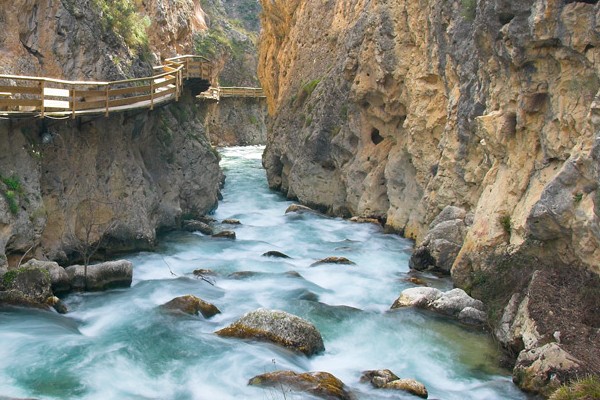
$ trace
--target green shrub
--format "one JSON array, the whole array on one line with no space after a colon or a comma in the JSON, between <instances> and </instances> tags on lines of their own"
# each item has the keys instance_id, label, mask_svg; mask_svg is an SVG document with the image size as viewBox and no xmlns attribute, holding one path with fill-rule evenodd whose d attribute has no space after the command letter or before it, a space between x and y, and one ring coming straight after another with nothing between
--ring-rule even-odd
<instances>
[{"instance_id":1,"label":"green shrub","mask_svg":"<svg viewBox=\"0 0 600 400\"><path fill-rule=\"evenodd\" d=\"M92 0L101 13L101 21L103 28L107 31L111 31L122 37L126 44L132 48L148 48L148 41L147 30L151 24L149 17L140 15L137 10L140 0Z\"/></svg>"},{"instance_id":2,"label":"green shrub","mask_svg":"<svg viewBox=\"0 0 600 400\"><path fill-rule=\"evenodd\" d=\"M552 400L577 400L600 399L600 379L595 376L589 376L583 379L579 379L561 387L552 394L549 399Z\"/></svg>"},{"instance_id":3,"label":"green shrub","mask_svg":"<svg viewBox=\"0 0 600 400\"><path fill-rule=\"evenodd\" d=\"M473 21L474 20L476 16L477 0L461 0L461 4L462 10L461 14L465 19L469 21Z\"/></svg>"},{"instance_id":4,"label":"green shrub","mask_svg":"<svg viewBox=\"0 0 600 400\"><path fill-rule=\"evenodd\" d=\"M9 177L4 177L0 176L0 181L4 184L6 188L2 190L2 194L6 201L8 205L10 212L14 215L18 214L19 209L19 205L18 196L23 194L23 189L21 184L19 178L15 176Z\"/></svg>"},{"instance_id":5,"label":"green shrub","mask_svg":"<svg viewBox=\"0 0 600 400\"><path fill-rule=\"evenodd\" d=\"M506 214L503 214L499 216L498 220L500 224L508 235L510 235L512 231L512 224L511 220L510 215Z\"/></svg>"}]
</instances>

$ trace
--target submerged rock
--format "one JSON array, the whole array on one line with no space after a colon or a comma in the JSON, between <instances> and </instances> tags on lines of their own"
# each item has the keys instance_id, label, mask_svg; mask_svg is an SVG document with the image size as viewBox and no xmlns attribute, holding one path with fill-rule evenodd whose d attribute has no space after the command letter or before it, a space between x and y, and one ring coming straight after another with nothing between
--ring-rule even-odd
<instances>
[{"instance_id":1,"label":"submerged rock","mask_svg":"<svg viewBox=\"0 0 600 400\"><path fill-rule=\"evenodd\" d=\"M71 285L74 290L84 291L100 291L115 288L131 286L133 271L133 266L131 262L126 260L119 260L96 264L87 266L87 279L84 265L76 265L65 268L71 279Z\"/></svg>"},{"instance_id":2,"label":"submerged rock","mask_svg":"<svg viewBox=\"0 0 600 400\"><path fill-rule=\"evenodd\" d=\"M352 265L356 265L355 263L348 259L344 257L329 257L322 259L310 265L310 267L313 267L326 264L331 264Z\"/></svg>"},{"instance_id":3,"label":"submerged rock","mask_svg":"<svg viewBox=\"0 0 600 400\"><path fill-rule=\"evenodd\" d=\"M285 214L292 213L310 213L319 214L318 212L306 206L298 204L292 204L286 209Z\"/></svg>"},{"instance_id":4,"label":"submerged rock","mask_svg":"<svg viewBox=\"0 0 600 400\"><path fill-rule=\"evenodd\" d=\"M363 217L353 217L349 219L351 222L362 223L369 223L381 225L380 221L379 220L375 218Z\"/></svg>"},{"instance_id":5,"label":"submerged rock","mask_svg":"<svg viewBox=\"0 0 600 400\"><path fill-rule=\"evenodd\" d=\"M428 392L425 386L421 383L413 379L399 379L390 382L384 386L384 389L389 389L400 390L408 392L419 397L427 399L428 397Z\"/></svg>"},{"instance_id":6,"label":"submerged rock","mask_svg":"<svg viewBox=\"0 0 600 400\"><path fill-rule=\"evenodd\" d=\"M216 306L197 297L192 295L187 295L185 296L178 297L160 306L160 308L165 310L186 313L184 314L195 315L202 314L204 318L210 318L217 314L222 313Z\"/></svg>"},{"instance_id":7,"label":"submerged rock","mask_svg":"<svg viewBox=\"0 0 600 400\"><path fill-rule=\"evenodd\" d=\"M383 388L388 383L395 380L400 379L400 378L387 368L382 370L371 370L363 371L360 381L362 383L370 382L374 387L379 388Z\"/></svg>"},{"instance_id":8,"label":"submerged rock","mask_svg":"<svg viewBox=\"0 0 600 400\"><path fill-rule=\"evenodd\" d=\"M241 222L239 220L235 219L226 219L222 221L222 224L237 225L241 225Z\"/></svg>"},{"instance_id":9,"label":"submerged rock","mask_svg":"<svg viewBox=\"0 0 600 400\"><path fill-rule=\"evenodd\" d=\"M68 292L71 288L71 281L68 274L64 268L58 265L58 263L50 261L43 261L32 259L23 264L23 267L27 267L40 268L44 269L48 271L51 283L52 291L55 293L59 293Z\"/></svg>"},{"instance_id":10,"label":"submerged rock","mask_svg":"<svg viewBox=\"0 0 600 400\"><path fill-rule=\"evenodd\" d=\"M55 296L52 296L47 299L46 304L50 306L55 309L58 313L63 314L67 314L68 310L67 306L59 298Z\"/></svg>"},{"instance_id":11,"label":"submerged rock","mask_svg":"<svg viewBox=\"0 0 600 400\"><path fill-rule=\"evenodd\" d=\"M236 239L236 235L235 232L226 230L227 231L222 231L212 235L212 237L216 238L220 238L231 239L231 240Z\"/></svg>"},{"instance_id":12,"label":"submerged rock","mask_svg":"<svg viewBox=\"0 0 600 400\"><path fill-rule=\"evenodd\" d=\"M209 269L197 269L193 271L193 275L200 277L207 276L213 276L218 275L213 270Z\"/></svg>"},{"instance_id":13,"label":"submerged rock","mask_svg":"<svg viewBox=\"0 0 600 400\"><path fill-rule=\"evenodd\" d=\"M361 384L362 383L370 382L374 387L382 389L389 389L405 391L422 398L428 398L428 392L425 386L421 383L413 379L400 378L387 368L382 370L374 370L364 371L360 379Z\"/></svg>"},{"instance_id":14,"label":"submerged rock","mask_svg":"<svg viewBox=\"0 0 600 400\"><path fill-rule=\"evenodd\" d=\"M454 289L447 292L443 292L437 289L429 287L417 287L403 290L401 294L391 307L393 309L408 307L416 307L431 310L449 316L456 317L460 321L467 324L477 325L486 323L486 315L484 305L480 300L474 299L461 289Z\"/></svg>"},{"instance_id":15,"label":"submerged rock","mask_svg":"<svg viewBox=\"0 0 600 400\"><path fill-rule=\"evenodd\" d=\"M261 255L265 257L280 258L288 259L291 258L287 255L281 252L277 251L269 251L264 253Z\"/></svg>"},{"instance_id":16,"label":"submerged rock","mask_svg":"<svg viewBox=\"0 0 600 400\"><path fill-rule=\"evenodd\" d=\"M206 235L211 235L214 233L214 229L211 226L204 222L195 220L189 220L184 222L182 228L186 231L190 232L194 232L198 231Z\"/></svg>"},{"instance_id":17,"label":"submerged rock","mask_svg":"<svg viewBox=\"0 0 600 400\"><path fill-rule=\"evenodd\" d=\"M248 313L231 325L216 332L217 335L224 337L231 337L270 342L309 356L319 353L325 350L321 335L313 324L299 317L282 311L262 309L262 308Z\"/></svg>"},{"instance_id":18,"label":"submerged rock","mask_svg":"<svg viewBox=\"0 0 600 400\"><path fill-rule=\"evenodd\" d=\"M253 386L282 388L307 393L325 399L351 400L355 398L347 389L343 382L330 373L324 372L318 372L296 373L292 371L277 371L258 375L251 379L248 384Z\"/></svg>"}]
</instances>

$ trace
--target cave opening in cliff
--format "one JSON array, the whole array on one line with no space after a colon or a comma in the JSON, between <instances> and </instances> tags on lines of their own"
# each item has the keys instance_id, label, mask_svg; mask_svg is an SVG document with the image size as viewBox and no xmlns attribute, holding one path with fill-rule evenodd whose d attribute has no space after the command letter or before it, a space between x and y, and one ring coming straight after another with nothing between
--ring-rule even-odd
<instances>
[{"instance_id":1,"label":"cave opening in cliff","mask_svg":"<svg viewBox=\"0 0 600 400\"><path fill-rule=\"evenodd\" d=\"M373 144L377 145L381 143L384 139L381 135L378 129L374 128L373 127L371 134L371 139L373 143Z\"/></svg>"}]
</instances>

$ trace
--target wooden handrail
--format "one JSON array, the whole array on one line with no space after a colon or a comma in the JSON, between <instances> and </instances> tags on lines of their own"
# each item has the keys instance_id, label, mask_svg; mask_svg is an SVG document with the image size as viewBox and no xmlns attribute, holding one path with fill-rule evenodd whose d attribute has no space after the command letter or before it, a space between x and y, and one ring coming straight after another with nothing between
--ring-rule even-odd
<instances>
[{"instance_id":1,"label":"wooden handrail","mask_svg":"<svg viewBox=\"0 0 600 400\"><path fill-rule=\"evenodd\" d=\"M0 111L0 115L27 115L34 116L38 113L42 116L70 116L74 118L82 114L104 114L108 116L111 111L121 111L138 108L146 108L153 109L156 104L179 99L184 79L197 78L211 81L212 66L211 61L201 56L186 55L167 59L163 65L152 68L156 73L151 76L106 82L96 81L73 81L43 77L38 77L11 75L0 75Z\"/></svg>"}]
</instances>

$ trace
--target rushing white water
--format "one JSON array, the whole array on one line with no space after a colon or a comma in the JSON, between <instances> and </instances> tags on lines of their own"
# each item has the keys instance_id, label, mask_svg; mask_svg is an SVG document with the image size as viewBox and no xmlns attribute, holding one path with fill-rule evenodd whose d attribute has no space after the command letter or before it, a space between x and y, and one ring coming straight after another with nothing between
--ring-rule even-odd
<instances>
[{"instance_id":1,"label":"rushing white water","mask_svg":"<svg viewBox=\"0 0 600 400\"><path fill-rule=\"evenodd\" d=\"M507 372L498 368L498 352L487 335L433 315L410 309L388 311L401 290L412 285L405 282L411 243L396 236L383 234L377 226L312 215L283 214L290 202L268 189L260 161L262 147L224 148L222 165L227 175L227 183L215 219L238 218L243 225L226 227L235 230L238 239L233 241L189 233L173 233L164 238L157 253L140 253L128 258L135 264L133 287L101 293L71 294L65 300L71 312L64 316L48 312L17 310L0 310L0 396L63 399L307 399L306 395L246 386L249 379L258 374L279 369L331 372L346 383L362 399L413 399L409 394L374 389L358 382L362 370L388 368L401 377L413 377L426 385L432 399L522 399L526 397L514 387ZM217 337L213 332L238 319L243 313L261 307L288 311L313 322L323 335L326 353L310 358L299 356L269 344ZM193 294L216 305L223 313L210 319L167 315L157 310L157 306L185 294ZM357 263L353 266L331 265L308 267L311 263L328 256L344 256ZM191 271L200 268L216 271L215 286L194 277ZM286 260L262 257L262 253L275 249L293 257ZM448 289L449 282L430 277L429 284ZM253 274L228 274L249 270Z\"/></svg>"}]
</instances>

